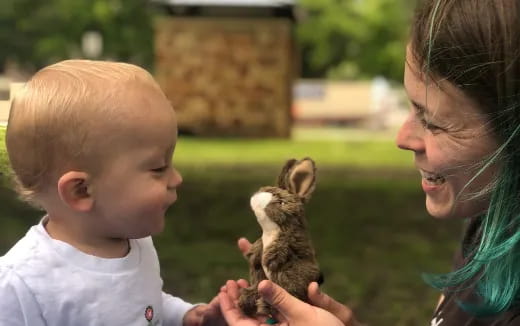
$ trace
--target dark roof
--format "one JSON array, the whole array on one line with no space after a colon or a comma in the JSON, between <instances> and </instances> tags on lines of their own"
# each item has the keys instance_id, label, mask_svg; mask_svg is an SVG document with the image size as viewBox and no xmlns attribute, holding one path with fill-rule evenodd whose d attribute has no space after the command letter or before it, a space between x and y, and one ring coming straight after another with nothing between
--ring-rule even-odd
<instances>
[{"instance_id":1,"label":"dark roof","mask_svg":"<svg viewBox=\"0 0 520 326\"><path fill-rule=\"evenodd\" d=\"M296 0L152 0L153 2L173 6L202 6L243 7L274 7L293 6L296 4Z\"/></svg>"}]
</instances>

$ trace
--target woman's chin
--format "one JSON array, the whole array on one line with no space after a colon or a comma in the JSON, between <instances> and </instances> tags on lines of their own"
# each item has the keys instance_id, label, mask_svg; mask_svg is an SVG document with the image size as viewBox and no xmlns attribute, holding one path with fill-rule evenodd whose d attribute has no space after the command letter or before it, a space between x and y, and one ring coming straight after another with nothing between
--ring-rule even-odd
<instances>
[{"instance_id":1,"label":"woman's chin","mask_svg":"<svg viewBox=\"0 0 520 326\"><path fill-rule=\"evenodd\" d=\"M429 215L437 219L447 219L456 217L455 211L453 205L449 202L438 202L434 200L428 196L426 196L426 209Z\"/></svg>"}]
</instances>

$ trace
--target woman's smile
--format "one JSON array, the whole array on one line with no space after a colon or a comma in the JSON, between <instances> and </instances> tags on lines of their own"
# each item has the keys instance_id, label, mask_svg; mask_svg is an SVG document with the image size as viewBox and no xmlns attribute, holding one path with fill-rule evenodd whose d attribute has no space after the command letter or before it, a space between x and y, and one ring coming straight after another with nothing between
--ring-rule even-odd
<instances>
[{"instance_id":1,"label":"woman's smile","mask_svg":"<svg viewBox=\"0 0 520 326\"><path fill-rule=\"evenodd\" d=\"M493 181L493 168L475 178L480 169L474 167L496 149L496 142L484 126L486 121L477 104L465 95L455 86L444 81L438 82L427 82L414 60L413 56L408 51L405 69L405 88L411 103L410 114L401 127L397 137L397 145L402 149L413 151L417 168L421 176L421 185L426 197L426 208L431 215L438 218L459 217L469 217L481 213L488 198L478 198L478 200L461 200L485 187Z\"/></svg>"}]
</instances>

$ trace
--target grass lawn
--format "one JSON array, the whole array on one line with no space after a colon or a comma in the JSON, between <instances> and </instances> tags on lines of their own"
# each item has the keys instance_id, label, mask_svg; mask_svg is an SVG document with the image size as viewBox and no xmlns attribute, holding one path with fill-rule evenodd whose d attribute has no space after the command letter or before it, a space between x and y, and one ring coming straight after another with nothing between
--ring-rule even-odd
<instances>
[{"instance_id":1,"label":"grass lawn","mask_svg":"<svg viewBox=\"0 0 520 326\"><path fill-rule=\"evenodd\" d=\"M362 321L370 325L426 325L439 294L421 281L421 271L440 272L449 270L452 251L456 245L460 228L459 221L438 221L427 216L417 174L412 168L411 155L395 149L391 141L349 141L227 140L180 138L174 160L184 177L184 183L179 192L179 201L168 211L166 231L154 239L159 253L166 290L194 302L208 301L227 278L247 277L247 265L236 248L236 239L243 235L254 241L261 233L249 205L249 197L259 186L272 184L284 160L290 157L312 156L318 164L318 184L314 195L306 208L311 232L325 277L324 291L352 307ZM0 256L42 215L14 199L14 194L4 186L0 190ZM0 171L5 171L5 152L0 144ZM3 145L3 133L0 129L0 140Z\"/></svg>"},{"instance_id":2,"label":"grass lawn","mask_svg":"<svg viewBox=\"0 0 520 326\"><path fill-rule=\"evenodd\" d=\"M403 168L412 167L412 154L397 150L392 140L379 140L375 141L363 140L348 141L306 140L299 141L274 139L270 140L218 139L202 139L188 138L180 138L176 151L174 162L179 165L200 166L206 166L215 164L224 165L236 165L251 164L260 165L264 164L278 166L287 158L301 158L307 156L311 157L321 166L329 166L342 167L340 166L371 168L377 167L394 168Z\"/></svg>"}]
</instances>

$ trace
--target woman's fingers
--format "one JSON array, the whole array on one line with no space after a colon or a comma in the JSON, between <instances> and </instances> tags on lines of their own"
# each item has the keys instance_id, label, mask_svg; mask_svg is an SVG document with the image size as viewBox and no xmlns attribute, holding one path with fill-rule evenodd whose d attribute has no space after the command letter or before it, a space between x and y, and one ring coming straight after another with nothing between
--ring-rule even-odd
<instances>
[{"instance_id":1,"label":"woman's fingers","mask_svg":"<svg viewBox=\"0 0 520 326\"><path fill-rule=\"evenodd\" d=\"M306 314L304 313L308 313L309 305L291 295L279 286L270 281L264 280L258 285L258 290L263 299L272 305L285 319L290 320L300 318Z\"/></svg>"},{"instance_id":2,"label":"woman's fingers","mask_svg":"<svg viewBox=\"0 0 520 326\"><path fill-rule=\"evenodd\" d=\"M229 325L233 325L238 324L243 317L239 310L235 306L232 299L228 294L221 292L218 296L219 301L222 314Z\"/></svg>"},{"instance_id":3,"label":"woman's fingers","mask_svg":"<svg viewBox=\"0 0 520 326\"><path fill-rule=\"evenodd\" d=\"M251 243L245 238L241 238L238 240L238 244L239 250L243 253L241 254L246 255L247 251L248 253L251 247Z\"/></svg>"},{"instance_id":4,"label":"woman's fingers","mask_svg":"<svg viewBox=\"0 0 520 326\"><path fill-rule=\"evenodd\" d=\"M238 281L237 279L237 283L240 288L245 288L249 286L249 285L248 281L247 281L243 279L239 279Z\"/></svg>"},{"instance_id":5,"label":"woman's fingers","mask_svg":"<svg viewBox=\"0 0 520 326\"><path fill-rule=\"evenodd\" d=\"M226 292L230 299L234 301L237 301L240 295L240 290L239 285L236 281L230 280L229 279L226 283L225 288L226 286Z\"/></svg>"},{"instance_id":6,"label":"woman's fingers","mask_svg":"<svg viewBox=\"0 0 520 326\"><path fill-rule=\"evenodd\" d=\"M311 282L308 288L308 294L309 300L312 305L316 306L328 311L334 315L339 319L346 325L357 325L357 322L354 320L352 310L340 303L336 301L332 298L326 294L321 292L317 283L315 282Z\"/></svg>"},{"instance_id":7,"label":"woman's fingers","mask_svg":"<svg viewBox=\"0 0 520 326\"><path fill-rule=\"evenodd\" d=\"M237 305L236 299L235 301L232 295L229 295L229 292L220 292L218 296L218 302L220 305L220 311L222 315L226 321L227 325L234 326L270 326L265 323L265 318L259 319L252 318L244 315ZM227 290L231 289L233 291L238 289L238 284L234 281L228 281L226 285Z\"/></svg>"}]
</instances>

